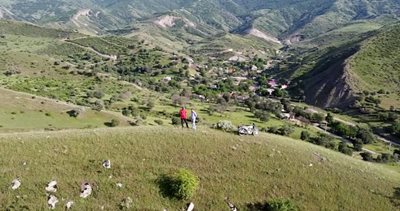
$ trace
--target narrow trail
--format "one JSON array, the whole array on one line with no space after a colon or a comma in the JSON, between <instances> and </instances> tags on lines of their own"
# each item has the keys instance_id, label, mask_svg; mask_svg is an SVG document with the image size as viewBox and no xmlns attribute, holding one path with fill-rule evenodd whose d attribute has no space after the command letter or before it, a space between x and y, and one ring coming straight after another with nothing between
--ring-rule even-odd
<instances>
[{"instance_id":1,"label":"narrow trail","mask_svg":"<svg viewBox=\"0 0 400 211\"><path fill-rule=\"evenodd\" d=\"M376 138L379 139L379 140L384 142L390 145L400 147L400 144L397 143L389 140L381 136L377 135L376 134Z\"/></svg>"},{"instance_id":2,"label":"narrow trail","mask_svg":"<svg viewBox=\"0 0 400 211\"><path fill-rule=\"evenodd\" d=\"M66 39L62 39L61 41L77 46L84 49L92 52L99 56L107 59L114 60L116 59L116 55L112 55L104 54L96 50L91 47L80 45L82 44L75 43Z\"/></svg>"}]
</instances>

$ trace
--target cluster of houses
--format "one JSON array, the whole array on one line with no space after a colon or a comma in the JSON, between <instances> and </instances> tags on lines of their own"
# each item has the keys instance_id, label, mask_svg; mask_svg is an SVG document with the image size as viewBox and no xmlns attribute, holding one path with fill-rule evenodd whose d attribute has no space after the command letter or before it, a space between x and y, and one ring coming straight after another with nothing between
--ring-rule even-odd
<instances>
[{"instance_id":1,"label":"cluster of houses","mask_svg":"<svg viewBox=\"0 0 400 211\"><path fill-rule=\"evenodd\" d=\"M273 93L276 89L285 90L288 88L288 84L280 84L274 79L270 79L268 82L269 89L268 87L267 92L270 94L268 95L272 95Z\"/></svg>"}]
</instances>

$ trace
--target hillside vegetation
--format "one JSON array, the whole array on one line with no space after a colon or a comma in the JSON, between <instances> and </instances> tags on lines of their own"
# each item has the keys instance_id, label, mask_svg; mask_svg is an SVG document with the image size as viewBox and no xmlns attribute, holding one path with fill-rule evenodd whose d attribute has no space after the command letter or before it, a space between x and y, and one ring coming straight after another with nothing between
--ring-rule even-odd
<instances>
[{"instance_id":1,"label":"hillside vegetation","mask_svg":"<svg viewBox=\"0 0 400 211\"><path fill-rule=\"evenodd\" d=\"M324 107L344 107L353 106L356 101L362 102L370 93L376 93L373 97L380 100L377 104L387 109L391 106L399 107L399 81L398 56L400 51L398 45L398 39L399 25L390 25L384 26L377 23L364 23L366 22L346 26L338 30L335 30L310 40L296 44L289 52L295 54L289 60L294 61L291 65L289 62L289 71L282 73L292 78L300 84L299 88L304 90L307 102L316 105ZM296 59L297 55L301 57ZM297 92L300 90L293 90Z\"/></svg>"},{"instance_id":2,"label":"hillside vegetation","mask_svg":"<svg viewBox=\"0 0 400 211\"><path fill-rule=\"evenodd\" d=\"M122 125L128 125L125 118L123 116L116 113L108 112L99 112L79 106L27 94L15 92L1 88L0 89L0 96L2 100L0 103L0 131L3 132L29 131L34 130L56 130L74 128L89 128L106 127L105 123L110 121L113 119L118 119ZM80 112L76 118L72 116L68 113L75 110Z\"/></svg>"},{"instance_id":3,"label":"hillside vegetation","mask_svg":"<svg viewBox=\"0 0 400 211\"><path fill-rule=\"evenodd\" d=\"M350 62L351 70L356 74L359 84L356 84L360 90L375 91L382 89L393 93L400 94L400 45L399 41L400 25L391 27L366 42L354 56Z\"/></svg>"},{"instance_id":4,"label":"hillside vegetation","mask_svg":"<svg viewBox=\"0 0 400 211\"><path fill-rule=\"evenodd\" d=\"M400 114L399 25L393 24L398 20L399 0L368 1L332 0L287 0L283 1L237 0L170 0L143 0L15 1L0 1L0 17L15 20L0 20L0 129L0 210L44 210L47 206L46 183L57 180L59 190L54 194L60 201L56 206L60 211L69 200L73 200L75 210L123 210L130 201L134 210L182 210L190 200L195 204L196 210L227 210L226 197L241 210L259 211L273 200L287 199L301 210L398 210L400 205L399 138ZM198 130L181 129L178 112L181 107L198 112ZM169 194L176 186L165 191L165 182L177 182L167 176L180 171L180 177L189 179L191 190ZM80 186L86 183L92 184L93 194L85 200L79 197ZM232 133L256 128L259 136L243 137ZM13 191L9 182L19 178L23 186ZM111 169L103 168L102 162L111 159ZM309 103L328 109L312 108ZM210 129L219 128L227 133Z\"/></svg>"},{"instance_id":5,"label":"hillside vegetation","mask_svg":"<svg viewBox=\"0 0 400 211\"><path fill-rule=\"evenodd\" d=\"M360 161L338 153L303 142L272 135L261 135L257 137L240 137L225 133L203 129L196 132L160 127L136 127L138 128L103 129L49 133L33 133L1 135L0 140L1 176L0 181L0 209L25 209L42 210L47 208L45 189L46 184L51 180L58 180L58 191L54 194L61 200L56 206L60 211L68 199L75 201L74 209L79 210L85 209L96 210L102 207L107 210L116 210L124 199L130 197L133 201L133 210L177 210L183 208L188 201L171 200L162 196L156 182L161 175L183 168L189 169L200 178L200 188L191 199L198 210L224 210L229 209L223 201L226 196L242 210L249 210L255 204L263 204L267 200L278 198L291 198L301 210L396 210L397 195L395 193L400 181L400 174L385 167ZM84 181L94 185L93 194L86 199L79 199L79 186ZM20 178L22 185L18 190L12 191L9 185L16 176ZM103 169L101 162L110 158L112 165L111 169ZM124 185L120 188L116 187L118 182Z\"/></svg>"},{"instance_id":6,"label":"hillside vegetation","mask_svg":"<svg viewBox=\"0 0 400 211\"><path fill-rule=\"evenodd\" d=\"M151 19L165 13L172 12L195 23L195 28L206 34L214 34L232 31L241 32L253 27L276 37L284 38L295 33L303 34L307 37L312 37L329 31L358 20L377 19L386 16L390 18L397 18L399 7L398 1L394 0L372 1L326 0L313 0L299 1L295 0L275 1L267 1L253 0L249 1L237 0L204 0L200 1L182 0L163 1L155 0L116 1L112 0L88 0L72 1L60 0L45 2L39 0L26 2L18 0L13 2L5 1L0 1L0 5L10 10L17 18L36 23L76 28L82 31L93 33L105 33L109 30L118 30L130 25L136 26L138 22Z\"/></svg>"}]
</instances>

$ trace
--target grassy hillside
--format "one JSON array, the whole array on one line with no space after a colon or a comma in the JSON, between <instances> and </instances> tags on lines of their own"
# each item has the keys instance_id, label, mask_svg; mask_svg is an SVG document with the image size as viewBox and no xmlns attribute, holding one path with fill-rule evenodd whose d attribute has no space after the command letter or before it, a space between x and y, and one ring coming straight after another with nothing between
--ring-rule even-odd
<instances>
[{"instance_id":1,"label":"grassy hillside","mask_svg":"<svg viewBox=\"0 0 400 211\"><path fill-rule=\"evenodd\" d=\"M55 130L73 128L85 128L106 127L105 123L109 122L113 119L119 119L123 125L128 125L125 118L121 115L108 112L97 112L90 109L66 103L39 97L27 94L15 92L0 88L0 96L2 100L0 103L0 131L3 132L29 131L34 130ZM67 112L74 109L78 109L81 111L79 116L76 118L72 117L71 118Z\"/></svg>"},{"instance_id":2,"label":"grassy hillside","mask_svg":"<svg viewBox=\"0 0 400 211\"><path fill-rule=\"evenodd\" d=\"M366 98L371 92L374 98L379 98L378 105L386 109L391 108L389 106L400 107L399 94L399 80L398 59L399 51L397 35L400 27L397 25L383 25L383 23L362 22L358 22L330 32L317 37L313 39L305 40L292 46L287 53L289 56L288 61L285 61L287 71L282 71L278 73L283 77L291 77L300 84L299 89L292 91L296 92L303 88L308 103L324 107L338 106L344 108L354 103L357 99L362 101L363 99L356 98L366 93Z\"/></svg>"},{"instance_id":3,"label":"grassy hillside","mask_svg":"<svg viewBox=\"0 0 400 211\"><path fill-rule=\"evenodd\" d=\"M400 24L395 26L391 27L381 33L377 36L369 40L361 47L360 51L356 53L350 62L351 69L357 76L359 80L359 84L357 84L361 90L376 91L383 89L390 92L400 94L400 46L399 42Z\"/></svg>"},{"instance_id":4,"label":"grassy hillside","mask_svg":"<svg viewBox=\"0 0 400 211\"><path fill-rule=\"evenodd\" d=\"M57 206L60 211L68 199L75 201L75 209L98 209L103 206L108 210L116 210L123 199L129 197L133 199L134 210L177 210L185 206L188 201L177 201L162 197L156 182L160 175L182 168L190 169L200 177L200 188L192 199L198 210L227 210L223 200L227 195L242 210L247 210L248 205L254 203L264 203L267 199L278 198L291 198L301 210L396 210L395 203L397 197L394 193L399 184L400 173L390 170L385 167L360 161L338 153L299 141L272 135L262 135L258 137L240 137L220 132L201 129L196 132L156 127L137 127L139 128L75 131L69 131L54 133L35 133L4 135L0 136L0 160L8 162L1 162L3 175L0 179L0 199L1 209L13 208L18 210L23 207L31 209L46 209L46 197L44 188L48 181L55 179L59 182L59 189L55 195L61 200ZM96 184L93 193L88 199L79 199L79 186L84 180ZM9 184L16 177L20 177L22 184L21 188L15 191L10 190ZM109 158L113 164L111 170L103 169L101 161ZM123 184L122 188L115 187L118 182Z\"/></svg>"}]
</instances>

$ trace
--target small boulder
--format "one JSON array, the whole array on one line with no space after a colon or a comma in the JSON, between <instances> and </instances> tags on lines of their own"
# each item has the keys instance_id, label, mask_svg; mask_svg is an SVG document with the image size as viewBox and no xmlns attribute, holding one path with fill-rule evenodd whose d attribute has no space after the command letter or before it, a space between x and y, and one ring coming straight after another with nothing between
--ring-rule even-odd
<instances>
[{"instance_id":1,"label":"small boulder","mask_svg":"<svg viewBox=\"0 0 400 211\"><path fill-rule=\"evenodd\" d=\"M59 202L56 196L52 195L49 195L48 198L48 205L50 209L55 209L56 204Z\"/></svg>"},{"instance_id":2,"label":"small boulder","mask_svg":"<svg viewBox=\"0 0 400 211\"><path fill-rule=\"evenodd\" d=\"M52 180L54 181L49 182L46 188L44 189L48 192L54 193L56 192L58 187L57 186L57 181Z\"/></svg>"},{"instance_id":3,"label":"small boulder","mask_svg":"<svg viewBox=\"0 0 400 211\"><path fill-rule=\"evenodd\" d=\"M103 165L104 168L109 169L111 168L111 161L109 160L104 160L102 165Z\"/></svg>"},{"instance_id":4,"label":"small boulder","mask_svg":"<svg viewBox=\"0 0 400 211\"><path fill-rule=\"evenodd\" d=\"M13 180L11 184L12 184L12 187L10 187L14 190L18 189L21 185L21 183L19 179L20 178L17 178Z\"/></svg>"},{"instance_id":5,"label":"small boulder","mask_svg":"<svg viewBox=\"0 0 400 211\"><path fill-rule=\"evenodd\" d=\"M123 209L130 209L132 207L133 201L130 197L126 197L128 198L123 199L120 204L120 208Z\"/></svg>"},{"instance_id":6,"label":"small boulder","mask_svg":"<svg viewBox=\"0 0 400 211\"><path fill-rule=\"evenodd\" d=\"M90 184L88 183L83 183L81 186L81 190L80 197L82 198L86 198L91 195L92 191L92 188Z\"/></svg>"},{"instance_id":7,"label":"small boulder","mask_svg":"<svg viewBox=\"0 0 400 211\"><path fill-rule=\"evenodd\" d=\"M74 203L73 201L68 201L65 206L66 210L67 210L71 209Z\"/></svg>"}]
</instances>

